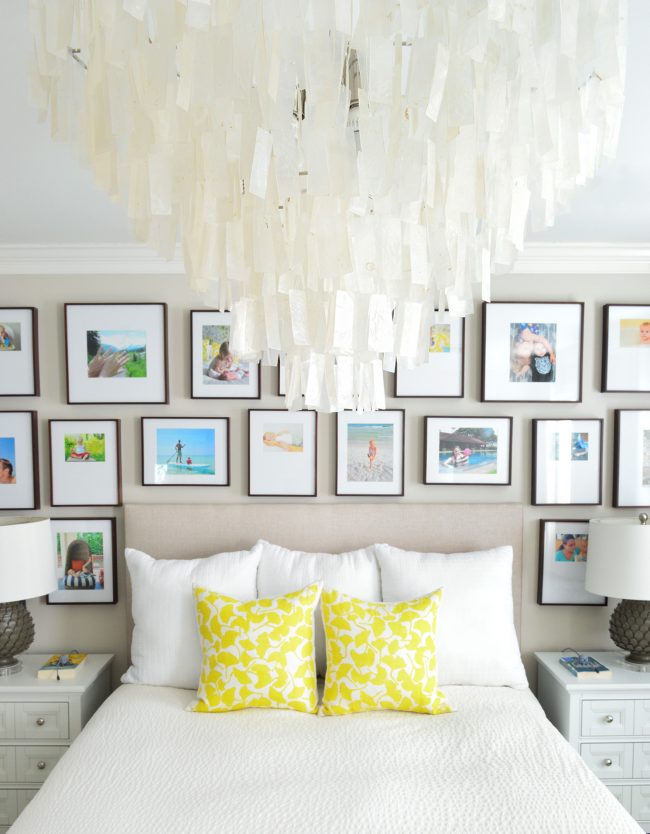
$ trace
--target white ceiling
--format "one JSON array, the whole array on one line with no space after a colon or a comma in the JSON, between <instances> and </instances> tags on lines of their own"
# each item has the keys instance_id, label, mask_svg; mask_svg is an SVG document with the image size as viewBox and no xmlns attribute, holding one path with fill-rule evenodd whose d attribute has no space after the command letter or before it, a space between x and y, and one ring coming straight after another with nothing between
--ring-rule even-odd
<instances>
[{"instance_id":1,"label":"white ceiling","mask_svg":"<svg viewBox=\"0 0 650 834\"><path fill-rule=\"evenodd\" d=\"M3 80L1 97L0 164L0 244L52 244L125 243L132 241L123 210L94 186L90 175L68 146L50 140L47 125L38 122L36 112L30 102L28 80L29 57L32 49L27 17L28 3L24 0L0 0L0 76ZM598 178L580 191L574 199L571 212L560 219L555 227L541 235L530 235L531 240L572 241L650 242L650 111L648 89L650 82L650 3L646 0L630 0L630 22L626 102L618 158L604 167Z\"/></svg>"}]
</instances>

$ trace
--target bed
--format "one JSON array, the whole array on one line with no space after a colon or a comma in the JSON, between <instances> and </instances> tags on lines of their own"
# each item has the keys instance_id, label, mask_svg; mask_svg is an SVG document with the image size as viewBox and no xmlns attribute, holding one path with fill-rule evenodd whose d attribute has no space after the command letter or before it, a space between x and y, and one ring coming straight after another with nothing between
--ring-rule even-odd
<instances>
[{"instance_id":1,"label":"bed","mask_svg":"<svg viewBox=\"0 0 650 834\"><path fill-rule=\"evenodd\" d=\"M331 718L280 710L248 710L215 716L185 712L193 691L161 686L125 685L118 688L94 716L11 829L12 834L80 834L168 832L194 834L255 832L380 834L384 832L480 832L506 834L529 832L611 834L637 834L642 830L550 724L530 691L505 687L447 686L445 691L457 711L439 716L386 712ZM127 506L126 542L162 558L199 556L249 545L260 535L294 548L339 551L382 539L412 549L458 551L510 542L515 550L514 592L518 622L521 576L521 508L514 505L289 505L258 504L242 506Z\"/></svg>"}]
</instances>

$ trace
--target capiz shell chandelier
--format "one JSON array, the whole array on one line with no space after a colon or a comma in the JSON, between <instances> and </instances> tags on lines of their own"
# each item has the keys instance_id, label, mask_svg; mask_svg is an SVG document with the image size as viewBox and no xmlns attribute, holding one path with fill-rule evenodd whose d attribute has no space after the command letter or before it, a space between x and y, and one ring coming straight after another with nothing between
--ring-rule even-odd
<instances>
[{"instance_id":1,"label":"capiz shell chandelier","mask_svg":"<svg viewBox=\"0 0 650 834\"><path fill-rule=\"evenodd\" d=\"M439 309L459 317L472 313L475 284L488 301L491 273L509 269L523 244L528 214L537 226L550 225L576 187L594 175L601 157L615 155L623 100L626 3L622 0L159 0L29 0L36 51L34 92L55 136L78 143L100 186L125 204L136 235L170 258L180 237L188 278L215 306L235 313L231 346L243 359L286 360L288 406L327 410L384 408L383 370L394 370L396 358L411 366L426 361L428 331Z\"/></svg>"}]
</instances>

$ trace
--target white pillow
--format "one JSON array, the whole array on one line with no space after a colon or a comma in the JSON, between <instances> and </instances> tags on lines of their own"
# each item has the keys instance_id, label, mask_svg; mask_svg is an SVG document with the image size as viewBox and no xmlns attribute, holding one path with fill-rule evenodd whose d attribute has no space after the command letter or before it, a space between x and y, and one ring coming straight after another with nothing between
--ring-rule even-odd
<instances>
[{"instance_id":1,"label":"white pillow","mask_svg":"<svg viewBox=\"0 0 650 834\"><path fill-rule=\"evenodd\" d=\"M512 581L512 548L507 546L474 552L449 554L408 552L386 544L378 544L374 550L380 567L383 601L398 601L416 599L442 586L443 590L437 625L437 651L439 684L444 685L456 684L507 686L525 689L528 685L521 658L513 620Z\"/></svg>"},{"instance_id":2,"label":"white pillow","mask_svg":"<svg viewBox=\"0 0 650 834\"><path fill-rule=\"evenodd\" d=\"M120 680L124 683L171 686L196 690L200 676L202 660L192 585L197 584L243 601L256 599L256 578L261 549L259 542L251 550L217 554L209 557L191 560L155 559L143 552L128 548L124 552L131 579L132 591L132 614L134 622L131 650L131 665Z\"/></svg>"},{"instance_id":3,"label":"white pillow","mask_svg":"<svg viewBox=\"0 0 650 834\"><path fill-rule=\"evenodd\" d=\"M341 554L313 553L291 550L261 540L262 551L259 564L257 584L258 598L279 596L302 588L317 581L322 581L326 590L336 590L368 602L381 602L380 579L379 570L374 552L374 546ZM319 604L315 617L315 646L317 675L325 676L326 666L325 633Z\"/></svg>"}]
</instances>

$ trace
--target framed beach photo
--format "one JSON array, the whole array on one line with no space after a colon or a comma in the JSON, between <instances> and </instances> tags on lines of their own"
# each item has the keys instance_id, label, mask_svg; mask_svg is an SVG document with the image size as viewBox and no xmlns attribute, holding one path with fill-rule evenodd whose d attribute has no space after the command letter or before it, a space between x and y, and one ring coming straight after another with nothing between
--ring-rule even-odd
<instances>
[{"instance_id":1,"label":"framed beach photo","mask_svg":"<svg viewBox=\"0 0 650 834\"><path fill-rule=\"evenodd\" d=\"M650 305L632 305L610 304L603 307L603 342L601 392L650 392Z\"/></svg>"},{"instance_id":2,"label":"framed beach photo","mask_svg":"<svg viewBox=\"0 0 650 834\"><path fill-rule=\"evenodd\" d=\"M584 305L580 302L483 302L482 384L481 401L559 402L580 402L582 397L582 357Z\"/></svg>"},{"instance_id":3,"label":"framed beach photo","mask_svg":"<svg viewBox=\"0 0 650 834\"><path fill-rule=\"evenodd\" d=\"M112 518L76 518L72 519L51 519L51 523L58 588L47 596L47 604L115 604L117 599L116 519Z\"/></svg>"},{"instance_id":4,"label":"framed beach photo","mask_svg":"<svg viewBox=\"0 0 650 834\"><path fill-rule=\"evenodd\" d=\"M248 411L249 421L249 496L300 496L315 497L317 493L317 414L313 411L297 411L252 409Z\"/></svg>"},{"instance_id":5,"label":"framed beach photo","mask_svg":"<svg viewBox=\"0 0 650 834\"><path fill-rule=\"evenodd\" d=\"M593 594L585 590L585 578L588 555L588 520L540 520L540 535L537 603L541 605L568 605L605 606L609 600L605 597Z\"/></svg>"},{"instance_id":6,"label":"framed beach photo","mask_svg":"<svg viewBox=\"0 0 650 834\"><path fill-rule=\"evenodd\" d=\"M27 510L40 508L37 420L36 411L0 411L0 510Z\"/></svg>"},{"instance_id":7,"label":"framed beach photo","mask_svg":"<svg viewBox=\"0 0 650 834\"><path fill-rule=\"evenodd\" d=\"M163 303L103 303L65 304L67 387L68 404L87 404L168 403L167 336L167 305Z\"/></svg>"},{"instance_id":8,"label":"framed beach photo","mask_svg":"<svg viewBox=\"0 0 650 834\"><path fill-rule=\"evenodd\" d=\"M399 496L404 495L404 409L360 413L347 411L337 413L336 434L336 495L380 495Z\"/></svg>"},{"instance_id":9,"label":"framed beach photo","mask_svg":"<svg viewBox=\"0 0 650 834\"><path fill-rule=\"evenodd\" d=\"M613 506L618 507L650 507L650 410L619 409L615 411L614 473Z\"/></svg>"},{"instance_id":10,"label":"framed beach photo","mask_svg":"<svg viewBox=\"0 0 650 834\"><path fill-rule=\"evenodd\" d=\"M229 418L211 418L153 417L141 419L142 447L142 485L147 486L228 486L230 482L229 443Z\"/></svg>"},{"instance_id":11,"label":"framed beach photo","mask_svg":"<svg viewBox=\"0 0 650 834\"><path fill-rule=\"evenodd\" d=\"M546 419L536 419L532 420L533 430L532 505L560 505L567 504L598 505L602 503L602 466L603 420L599 418L566 420Z\"/></svg>"},{"instance_id":12,"label":"framed beach photo","mask_svg":"<svg viewBox=\"0 0 650 834\"><path fill-rule=\"evenodd\" d=\"M395 376L395 398L438 397L464 397L464 359L465 319L450 316L448 312L435 313L435 319L428 328L427 351L426 361L418 366L408 367L406 362L398 359Z\"/></svg>"},{"instance_id":13,"label":"framed beach photo","mask_svg":"<svg viewBox=\"0 0 650 834\"><path fill-rule=\"evenodd\" d=\"M216 311L191 310L191 398L260 399L260 362L243 362L230 348L232 328L232 313Z\"/></svg>"},{"instance_id":14,"label":"framed beach photo","mask_svg":"<svg viewBox=\"0 0 650 834\"><path fill-rule=\"evenodd\" d=\"M68 419L49 420L50 450L50 486L52 506L122 506L120 435L120 421L116 419L102 420L86 419L82 420Z\"/></svg>"},{"instance_id":15,"label":"framed beach photo","mask_svg":"<svg viewBox=\"0 0 650 834\"><path fill-rule=\"evenodd\" d=\"M35 307L18 308L14 307L0 307L0 396L37 396L39 392L38 349L38 313Z\"/></svg>"},{"instance_id":16,"label":"framed beach photo","mask_svg":"<svg viewBox=\"0 0 650 834\"><path fill-rule=\"evenodd\" d=\"M425 417L425 439L424 484L445 484L510 485L511 479L512 417L439 417Z\"/></svg>"}]
</instances>

